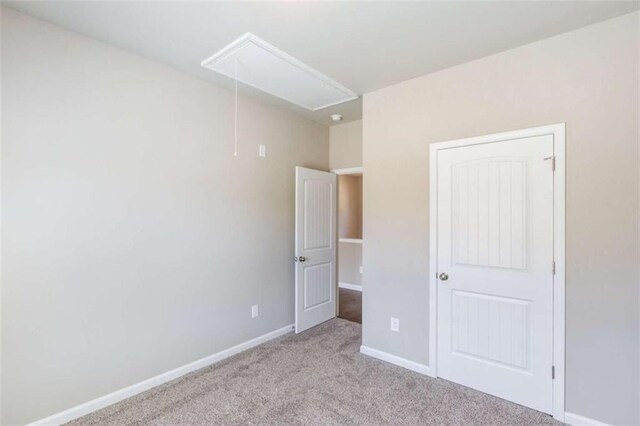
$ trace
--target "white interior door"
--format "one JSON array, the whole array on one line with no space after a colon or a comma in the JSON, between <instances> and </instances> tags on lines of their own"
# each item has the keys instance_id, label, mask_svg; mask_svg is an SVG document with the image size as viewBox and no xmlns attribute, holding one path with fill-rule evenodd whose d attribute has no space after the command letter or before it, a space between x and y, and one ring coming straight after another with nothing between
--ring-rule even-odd
<instances>
[{"instance_id":1,"label":"white interior door","mask_svg":"<svg viewBox=\"0 0 640 426\"><path fill-rule=\"evenodd\" d=\"M553 386L552 377L553 343L553 170L551 158L554 154L553 135L547 135L440 150L437 157L437 333L437 372L438 376L547 413L552 413Z\"/></svg>"},{"instance_id":2,"label":"white interior door","mask_svg":"<svg viewBox=\"0 0 640 426\"><path fill-rule=\"evenodd\" d=\"M336 255L337 233L336 223L337 211L337 190L335 174L296 166L295 259L295 331L298 333L330 319L336 317Z\"/></svg>"}]
</instances>

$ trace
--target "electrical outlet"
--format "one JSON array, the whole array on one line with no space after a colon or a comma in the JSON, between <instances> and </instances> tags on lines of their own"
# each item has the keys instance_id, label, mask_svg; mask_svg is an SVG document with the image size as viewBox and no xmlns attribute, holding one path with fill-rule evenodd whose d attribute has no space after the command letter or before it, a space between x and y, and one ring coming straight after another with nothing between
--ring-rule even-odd
<instances>
[{"instance_id":1,"label":"electrical outlet","mask_svg":"<svg viewBox=\"0 0 640 426\"><path fill-rule=\"evenodd\" d=\"M397 318L391 317L390 321L390 325L391 331L398 332L399 332L399 319Z\"/></svg>"},{"instance_id":2,"label":"electrical outlet","mask_svg":"<svg viewBox=\"0 0 640 426\"><path fill-rule=\"evenodd\" d=\"M263 144L259 145L259 157L266 157L266 145L261 145Z\"/></svg>"},{"instance_id":3,"label":"electrical outlet","mask_svg":"<svg viewBox=\"0 0 640 426\"><path fill-rule=\"evenodd\" d=\"M363 266L360 266L359 269L359 273L362 274L363 274Z\"/></svg>"},{"instance_id":4,"label":"electrical outlet","mask_svg":"<svg viewBox=\"0 0 640 426\"><path fill-rule=\"evenodd\" d=\"M253 319L254 318L258 317L259 313L259 309L258 305L253 305L251 309L251 314Z\"/></svg>"}]
</instances>

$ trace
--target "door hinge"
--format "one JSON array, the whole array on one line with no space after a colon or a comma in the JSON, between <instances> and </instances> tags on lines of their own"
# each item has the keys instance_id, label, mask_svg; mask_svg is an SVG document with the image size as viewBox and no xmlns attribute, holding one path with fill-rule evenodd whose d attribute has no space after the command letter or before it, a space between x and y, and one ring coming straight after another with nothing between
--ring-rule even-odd
<instances>
[{"instance_id":1,"label":"door hinge","mask_svg":"<svg viewBox=\"0 0 640 426\"><path fill-rule=\"evenodd\" d=\"M552 171L555 171L556 169L556 157L554 156L550 156L552 157L548 157L544 158L545 162L547 160L551 160L552 167Z\"/></svg>"},{"instance_id":2,"label":"door hinge","mask_svg":"<svg viewBox=\"0 0 640 426\"><path fill-rule=\"evenodd\" d=\"M552 366L551 373L552 379L555 379L555 366Z\"/></svg>"},{"instance_id":3,"label":"door hinge","mask_svg":"<svg viewBox=\"0 0 640 426\"><path fill-rule=\"evenodd\" d=\"M555 261L552 261L552 274L555 275L556 273L556 265Z\"/></svg>"}]
</instances>

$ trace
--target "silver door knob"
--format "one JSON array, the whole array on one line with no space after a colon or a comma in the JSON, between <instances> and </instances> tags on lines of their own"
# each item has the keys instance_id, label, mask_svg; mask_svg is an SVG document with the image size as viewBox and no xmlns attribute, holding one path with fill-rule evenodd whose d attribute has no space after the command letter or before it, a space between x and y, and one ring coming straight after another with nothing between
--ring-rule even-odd
<instances>
[{"instance_id":1,"label":"silver door knob","mask_svg":"<svg viewBox=\"0 0 640 426\"><path fill-rule=\"evenodd\" d=\"M301 256L298 258L299 262L304 262L306 261L306 257Z\"/></svg>"},{"instance_id":2,"label":"silver door knob","mask_svg":"<svg viewBox=\"0 0 640 426\"><path fill-rule=\"evenodd\" d=\"M439 275L439 279L443 281L449 280L447 279L449 278L448 275L446 273L442 273Z\"/></svg>"}]
</instances>

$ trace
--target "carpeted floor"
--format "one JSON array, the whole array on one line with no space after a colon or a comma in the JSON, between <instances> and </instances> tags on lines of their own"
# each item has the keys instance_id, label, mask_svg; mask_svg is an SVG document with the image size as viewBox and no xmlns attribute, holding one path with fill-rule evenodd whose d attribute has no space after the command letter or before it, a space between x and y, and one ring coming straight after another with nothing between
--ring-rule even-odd
<instances>
[{"instance_id":1,"label":"carpeted floor","mask_svg":"<svg viewBox=\"0 0 640 426\"><path fill-rule=\"evenodd\" d=\"M147 424L181 425L188 424L334 424L401 425L446 424L469 425L514 425L555 424L554 420L549 416L441 379L435 379L359 354L361 325L341 319L334 319L299 335L290 334L146 392L72 422L77 425L114 425Z\"/></svg>"}]
</instances>

